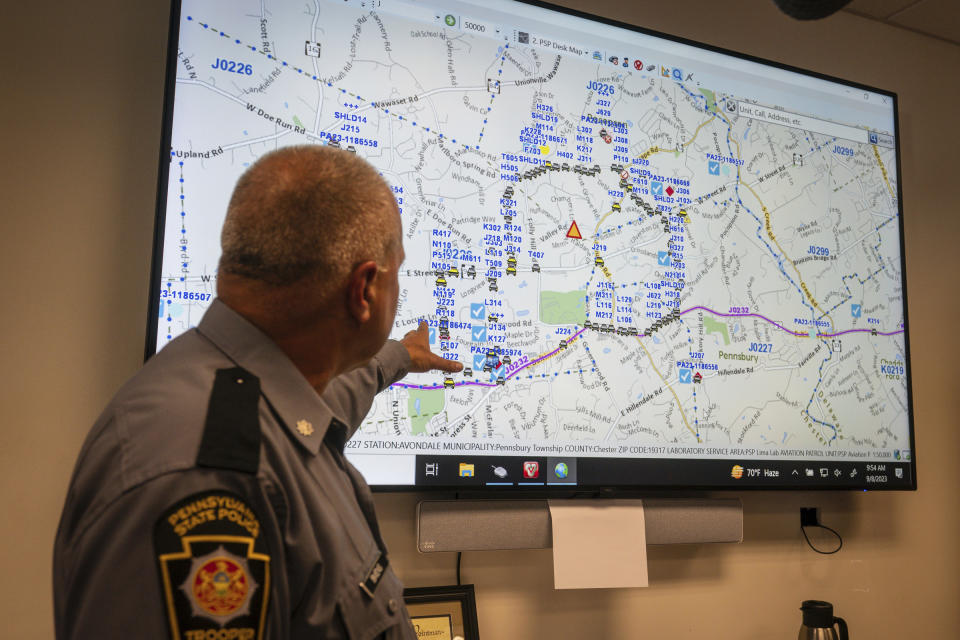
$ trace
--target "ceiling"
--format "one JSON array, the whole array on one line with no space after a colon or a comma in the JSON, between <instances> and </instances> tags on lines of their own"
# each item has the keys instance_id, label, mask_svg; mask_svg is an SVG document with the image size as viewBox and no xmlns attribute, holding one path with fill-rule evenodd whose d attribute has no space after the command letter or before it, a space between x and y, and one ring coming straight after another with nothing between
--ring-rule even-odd
<instances>
[{"instance_id":1,"label":"ceiling","mask_svg":"<svg viewBox=\"0 0 960 640\"><path fill-rule=\"evenodd\" d=\"M960 46L960 3L956 0L853 0L844 10L859 16L876 20L896 27L903 28L937 38Z\"/></svg>"}]
</instances>

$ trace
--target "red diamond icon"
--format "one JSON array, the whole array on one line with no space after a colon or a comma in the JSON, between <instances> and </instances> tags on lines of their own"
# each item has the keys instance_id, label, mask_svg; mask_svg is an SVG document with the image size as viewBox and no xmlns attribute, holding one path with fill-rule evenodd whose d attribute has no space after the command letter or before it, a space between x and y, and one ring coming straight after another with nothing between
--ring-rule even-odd
<instances>
[{"instance_id":1,"label":"red diamond icon","mask_svg":"<svg viewBox=\"0 0 960 640\"><path fill-rule=\"evenodd\" d=\"M674 192L673 188L670 186L669 185L666 189L666 192L668 196L672 196Z\"/></svg>"}]
</instances>

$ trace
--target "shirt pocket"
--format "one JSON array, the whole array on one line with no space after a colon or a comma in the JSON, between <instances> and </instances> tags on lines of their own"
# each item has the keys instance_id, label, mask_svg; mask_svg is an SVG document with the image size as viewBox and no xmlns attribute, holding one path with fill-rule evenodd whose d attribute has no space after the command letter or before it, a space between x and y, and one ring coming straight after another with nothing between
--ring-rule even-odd
<instances>
[{"instance_id":1,"label":"shirt pocket","mask_svg":"<svg viewBox=\"0 0 960 640\"><path fill-rule=\"evenodd\" d=\"M375 640L382 637L391 638L415 638L403 600L402 585L388 565L371 598L360 586L366 575L355 575L354 584L345 589L338 601L337 606L349 640ZM379 553L375 547L365 560L364 567L372 567Z\"/></svg>"}]
</instances>

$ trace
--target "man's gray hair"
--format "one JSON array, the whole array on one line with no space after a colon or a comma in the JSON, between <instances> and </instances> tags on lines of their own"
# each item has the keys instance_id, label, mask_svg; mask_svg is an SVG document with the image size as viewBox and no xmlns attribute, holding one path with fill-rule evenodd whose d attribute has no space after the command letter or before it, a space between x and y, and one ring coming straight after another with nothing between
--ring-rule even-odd
<instances>
[{"instance_id":1,"label":"man's gray hair","mask_svg":"<svg viewBox=\"0 0 960 640\"><path fill-rule=\"evenodd\" d=\"M279 286L290 285L310 276L328 283L322 289L325 295L332 293L356 265L367 260L382 262L390 252L399 249L400 233L395 201L389 187L372 166L352 153L327 146L307 145L283 148L264 155L241 176L232 194L221 235L220 271Z\"/></svg>"}]
</instances>

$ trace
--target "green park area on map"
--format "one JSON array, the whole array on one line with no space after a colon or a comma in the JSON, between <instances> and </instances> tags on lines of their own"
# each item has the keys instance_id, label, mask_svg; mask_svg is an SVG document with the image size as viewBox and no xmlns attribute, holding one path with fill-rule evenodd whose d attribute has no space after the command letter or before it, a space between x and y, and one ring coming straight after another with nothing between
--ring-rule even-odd
<instances>
[{"instance_id":1,"label":"green park area on map","mask_svg":"<svg viewBox=\"0 0 960 640\"><path fill-rule=\"evenodd\" d=\"M412 424L411 429L412 435L418 435L426 432L426 424L431 418L441 412L444 406L444 390L426 390L410 389L408 403L408 412Z\"/></svg>"},{"instance_id":2,"label":"green park area on map","mask_svg":"<svg viewBox=\"0 0 960 640\"><path fill-rule=\"evenodd\" d=\"M717 114L717 108L715 95L713 91L701 87L698 91L706 97L707 103L706 107L708 112Z\"/></svg>"},{"instance_id":3,"label":"green park area on map","mask_svg":"<svg viewBox=\"0 0 960 640\"><path fill-rule=\"evenodd\" d=\"M725 345L730 345L730 340L728 326L725 321L717 321L707 315L704 315L703 320L704 329L707 334L714 333L720 333L723 337Z\"/></svg>"},{"instance_id":4,"label":"green park area on map","mask_svg":"<svg viewBox=\"0 0 960 640\"><path fill-rule=\"evenodd\" d=\"M540 319L542 323L559 325L572 324L582 324L586 316L585 293L582 289L568 292L542 291L540 303Z\"/></svg>"}]
</instances>

